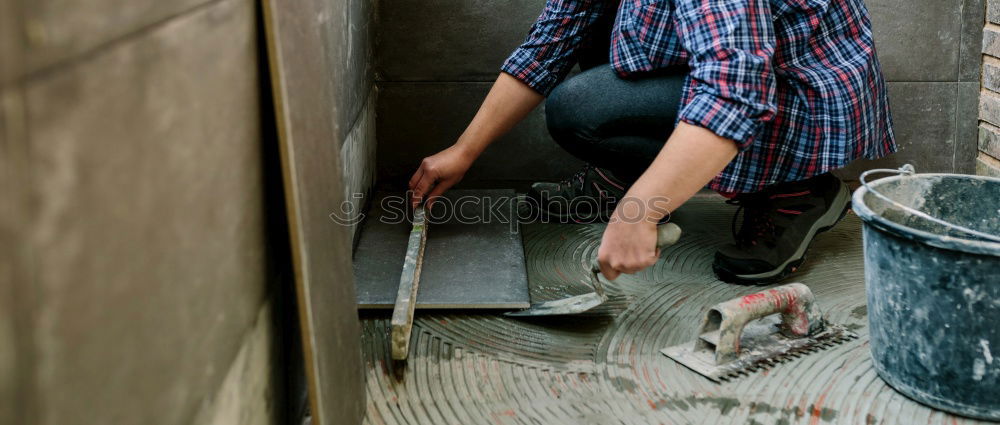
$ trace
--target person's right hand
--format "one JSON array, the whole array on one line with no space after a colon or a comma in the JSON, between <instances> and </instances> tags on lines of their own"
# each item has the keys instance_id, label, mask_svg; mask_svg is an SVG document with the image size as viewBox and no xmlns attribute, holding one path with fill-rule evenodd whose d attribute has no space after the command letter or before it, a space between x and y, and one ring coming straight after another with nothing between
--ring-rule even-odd
<instances>
[{"instance_id":1,"label":"person's right hand","mask_svg":"<svg viewBox=\"0 0 1000 425\"><path fill-rule=\"evenodd\" d=\"M409 182L409 188L411 192L411 205L416 208L426 197L428 200L428 208L435 198L440 195L460 181L476 157L456 144L444 150L423 159L419 167L412 177Z\"/></svg>"}]
</instances>

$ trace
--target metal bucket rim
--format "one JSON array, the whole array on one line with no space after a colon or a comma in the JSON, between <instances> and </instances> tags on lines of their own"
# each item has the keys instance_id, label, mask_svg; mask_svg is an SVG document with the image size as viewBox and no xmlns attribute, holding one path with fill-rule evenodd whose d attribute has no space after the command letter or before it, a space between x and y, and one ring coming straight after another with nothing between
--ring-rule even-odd
<instances>
[{"instance_id":1,"label":"metal bucket rim","mask_svg":"<svg viewBox=\"0 0 1000 425\"><path fill-rule=\"evenodd\" d=\"M862 185L854 193L852 197L853 211L866 223L897 236L917 241L932 246L945 249L977 254L1000 256L1000 242L992 242L941 235L913 228L887 219L876 213L864 203L864 197L870 191ZM990 181L1000 185L1000 178L985 176L976 176L947 173L918 173L920 174L900 175L885 177L869 182L873 186L892 182L906 178L918 178L941 177Z\"/></svg>"}]
</instances>

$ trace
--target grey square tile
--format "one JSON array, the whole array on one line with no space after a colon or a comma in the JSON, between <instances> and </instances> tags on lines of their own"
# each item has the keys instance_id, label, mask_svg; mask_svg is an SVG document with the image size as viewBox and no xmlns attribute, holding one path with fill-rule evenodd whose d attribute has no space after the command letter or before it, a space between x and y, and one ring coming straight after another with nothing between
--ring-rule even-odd
<instances>
[{"instance_id":1,"label":"grey square tile","mask_svg":"<svg viewBox=\"0 0 1000 425\"><path fill-rule=\"evenodd\" d=\"M451 190L428 211L427 237L416 303L416 308L433 309L512 309L529 307L530 301L524 251L518 226L516 194L513 190ZM354 255L354 271L358 306L364 309L393 309L412 225L400 215L403 211L403 192L381 192L362 225L360 240ZM396 197L396 204L380 202L388 196Z\"/></svg>"},{"instance_id":2,"label":"grey square tile","mask_svg":"<svg viewBox=\"0 0 1000 425\"><path fill-rule=\"evenodd\" d=\"M491 83L382 83L380 89L376 118L378 139L377 159L379 183L396 187L404 187L422 158L449 146L455 142L476 112L490 87ZM575 172L581 163L566 153L548 136L542 106L492 146L477 160L462 182L469 187L497 181L524 181L562 179Z\"/></svg>"},{"instance_id":3,"label":"grey square tile","mask_svg":"<svg viewBox=\"0 0 1000 425\"><path fill-rule=\"evenodd\" d=\"M531 25L543 9L545 0L492 1L488 0L394 0L379 2L379 16L377 53L379 78L388 81L494 81L505 58L526 38Z\"/></svg>"},{"instance_id":4,"label":"grey square tile","mask_svg":"<svg viewBox=\"0 0 1000 425\"><path fill-rule=\"evenodd\" d=\"M955 1L927 0L867 0L867 4L872 16L873 31L879 57L889 81L956 81L962 35L962 3Z\"/></svg>"}]
</instances>

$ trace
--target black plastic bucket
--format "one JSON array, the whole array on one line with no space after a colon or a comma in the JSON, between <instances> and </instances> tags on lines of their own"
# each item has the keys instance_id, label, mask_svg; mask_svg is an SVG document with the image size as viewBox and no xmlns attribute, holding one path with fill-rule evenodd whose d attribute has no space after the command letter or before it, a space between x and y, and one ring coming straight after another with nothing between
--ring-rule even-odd
<instances>
[{"instance_id":1,"label":"black plastic bucket","mask_svg":"<svg viewBox=\"0 0 1000 425\"><path fill-rule=\"evenodd\" d=\"M871 353L876 371L890 386L918 402L953 413L983 419L1000 420L1000 178L947 174L914 174L911 166L898 170L872 170L902 174L865 184L853 194L854 211L862 218Z\"/></svg>"}]
</instances>

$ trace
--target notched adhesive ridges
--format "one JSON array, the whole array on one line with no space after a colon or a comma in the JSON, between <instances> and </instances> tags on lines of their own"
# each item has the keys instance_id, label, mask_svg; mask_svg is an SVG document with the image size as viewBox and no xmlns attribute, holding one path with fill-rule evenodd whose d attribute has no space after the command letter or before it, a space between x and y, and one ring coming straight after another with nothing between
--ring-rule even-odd
<instances>
[{"instance_id":1,"label":"notched adhesive ridges","mask_svg":"<svg viewBox=\"0 0 1000 425\"><path fill-rule=\"evenodd\" d=\"M591 315L560 318L512 319L493 314L417 312L408 364L404 366L390 362L387 316L367 312L363 317L363 343L368 379L368 424L740 424L885 423L958 424L978 422L928 409L895 392L876 376L870 362L859 220L850 213L840 225L818 237L811 247L810 260L788 280L808 284L828 319L858 333L860 338L776 365L736 381L716 384L659 353L664 348L691 340L706 309L719 302L762 289L721 283L710 273L714 248L726 242L732 210L718 198L695 197L674 218L686 233L677 244L665 250L660 261L650 269L605 284L611 300ZM589 291L586 275L603 231L603 225L530 225L523 228L532 300L556 299Z\"/></svg>"}]
</instances>

